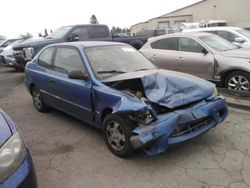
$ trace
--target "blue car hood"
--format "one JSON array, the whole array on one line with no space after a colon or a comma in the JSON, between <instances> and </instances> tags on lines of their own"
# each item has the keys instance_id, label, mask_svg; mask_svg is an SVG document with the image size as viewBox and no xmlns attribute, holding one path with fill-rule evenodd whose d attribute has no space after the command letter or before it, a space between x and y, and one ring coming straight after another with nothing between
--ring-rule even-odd
<instances>
[{"instance_id":1,"label":"blue car hood","mask_svg":"<svg viewBox=\"0 0 250 188\"><path fill-rule=\"evenodd\" d=\"M12 134L12 133L5 118L1 112L2 112L0 108L0 148Z\"/></svg>"},{"instance_id":2,"label":"blue car hood","mask_svg":"<svg viewBox=\"0 0 250 188\"><path fill-rule=\"evenodd\" d=\"M151 70L134 72L130 72L111 77L107 79L103 80L103 82L111 82L125 80L135 79L140 78L144 89L144 91L146 96L150 101L166 107L170 109L176 108L181 106L190 104L194 102L199 101L212 95L215 87L214 84L194 76L178 72L159 69L160 70Z\"/></svg>"}]
</instances>

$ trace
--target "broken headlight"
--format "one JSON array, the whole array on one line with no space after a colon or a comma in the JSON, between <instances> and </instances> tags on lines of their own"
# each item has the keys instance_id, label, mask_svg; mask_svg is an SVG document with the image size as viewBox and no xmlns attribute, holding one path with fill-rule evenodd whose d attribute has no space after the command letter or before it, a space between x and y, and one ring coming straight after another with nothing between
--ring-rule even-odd
<instances>
[{"instance_id":1,"label":"broken headlight","mask_svg":"<svg viewBox=\"0 0 250 188\"><path fill-rule=\"evenodd\" d=\"M212 96L216 97L217 95L218 97L218 92L216 88L214 88L214 90Z\"/></svg>"},{"instance_id":2,"label":"broken headlight","mask_svg":"<svg viewBox=\"0 0 250 188\"><path fill-rule=\"evenodd\" d=\"M29 48L24 48L23 50L26 58L27 60L31 60L32 58L32 56L34 52L34 48L32 47L27 47Z\"/></svg>"},{"instance_id":3,"label":"broken headlight","mask_svg":"<svg viewBox=\"0 0 250 188\"><path fill-rule=\"evenodd\" d=\"M140 124L148 124L154 120L154 118L150 110L137 110L139 111L134 111L132 115L131 114L130 119L133 119L131 120L135 121Z\"/></svg>"},{"instance_id":4,"label":"broken headlight","mask_svg":"<svg viewBox=\"0 0 250 188\"><path fill-rule=\"evenodd\" d=\"M24 160L25 156L25 147L22 139L18 132L17 132L0 148L0 183L2 182L12 174L21 164Z\"/></svg>"}]
</instances>

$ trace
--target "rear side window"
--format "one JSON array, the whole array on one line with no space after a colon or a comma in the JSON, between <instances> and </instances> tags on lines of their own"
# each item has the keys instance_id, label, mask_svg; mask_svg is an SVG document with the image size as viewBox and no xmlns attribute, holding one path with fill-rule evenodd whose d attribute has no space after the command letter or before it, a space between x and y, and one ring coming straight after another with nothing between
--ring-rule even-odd
<instances>
[{"instance_id":1,"label":"rear side window","mask_svg":"<svg viewBox=\"0 0 250 188\"><path fill-rule=\"evenodd\" d=\"M64 48L58 48L56 53L54 67L54 71L66 74L74 70L80 70L84 72L85 72L85 70L81 56L79 54L76 49L63 47Z\"/></svg>"},{"instance_id":2,"label":"rear side window","mask_svg":"<svg viewBox=\"0 0 250 188\"><path fill-rule=\"evenodd\" d=\"M151 42L151 47L154 49L172 50L178 50L178 38L167 38L165 39L161 39L152 43Z\"/></svg>"},{"instance_id":3,"label":"rear side window","mask_svg":"<svg viewBox=\"0 0 250 188\"><path fill-rule=\"evenodd\" d=\"M88 28L90 36L92 37L90 38L102 38L109 37L109 31L107 31L106 27L102 26L89 26Z\"/></svg>"},{"instance_id":4,"label":"rear side window","mask_svg":"<svg viewBox=\"0 0 250 188\"><path fill-rule=\"evenodd\" d=\"M52 63L53 54L54 50L54 47L49 47L51 48L46 48L46 49L42 51L39 57L38 62L39 65L45 68L51 69Z\"/></svg>"}]
</instances>

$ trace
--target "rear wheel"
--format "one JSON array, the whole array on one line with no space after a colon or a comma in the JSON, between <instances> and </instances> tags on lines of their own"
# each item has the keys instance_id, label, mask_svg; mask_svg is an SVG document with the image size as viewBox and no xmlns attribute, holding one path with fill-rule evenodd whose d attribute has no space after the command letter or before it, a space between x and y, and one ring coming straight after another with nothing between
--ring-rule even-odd
<instances>
[{"instance_id":1,"label":"rear wheel","mask_svg":"<svg viewBox=\"0 0 250 188\"><path fill-rule=\"evenodd\" d=\"M226 79L225 83L225 87L231 90L245 91L249 91L250 89L250 74L242 71L236 71L231 73L230 73Z\"/></svg>"},{"instance_id":2,"label":"rear wheel","mask_svg":"<svg viewBox=\"0 0 250 188\"><path fill-rule=\"evenodd\" d=\"M37 88L35 86L32 90L32 94L33 102L36 108L39 112L46 112L50 109L49 108L44 102L42 99L40 92L41 91Z\"/></svg>"},{"instance_id":3,"label":"rear wheel","mask_svg":"<svg viewBox=\"0 0 250 188\"><path fill-rule=\"evenodd\" d=\"M104 120L104 128L103 133L105 141L107 145L111 152L120 157L126 157L131 156L134 150L134 149L131 144L130 139L132 135L133 124L127 122L121 117L117 115L109 114Z\"/></svg>"}]
</instances>

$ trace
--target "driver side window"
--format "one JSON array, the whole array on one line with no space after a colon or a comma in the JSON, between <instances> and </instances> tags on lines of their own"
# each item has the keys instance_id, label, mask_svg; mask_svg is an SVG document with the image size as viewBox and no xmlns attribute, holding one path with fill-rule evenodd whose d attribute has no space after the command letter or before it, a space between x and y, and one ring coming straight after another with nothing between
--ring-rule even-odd
<instances>
[{"instance_id":1,"label":"driver side window","mask_svg":"<svg viewBox=\"0 0 250 188\"><path fill-rule=\"evenodd\" d=\"M58 48L56 52L54 66L54 71L62 73L67 74L74 70L80 70L84 73L86 72L85 68L83 64L83 61L76 49L63 47L64 48Z\"/></svg>"},{"instance_id":2,"label":"driver side window","mask_svg":"<svg viewBox=\"0 0 250 188\"><path fill-rule=\"evenodd\" d=\"M196 53L202 53L203 47L203 46L198 43L198 42L193 39L189 38L186 38L182 37L184 38L179 38L179 51L193 52Z\"/></svg>"},{"instance_id":3,"label":"driver side window","mask_svg":"<svg viewBox=\"0 0 250 188\"><path fill-rule=\"evenodd\" d=\"M71 36L76 35L79 37L79 41L89 40L89 36L88 31L86 27L82 27L74 29L71 33Z\"/></svg>"}]
</instances>

